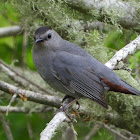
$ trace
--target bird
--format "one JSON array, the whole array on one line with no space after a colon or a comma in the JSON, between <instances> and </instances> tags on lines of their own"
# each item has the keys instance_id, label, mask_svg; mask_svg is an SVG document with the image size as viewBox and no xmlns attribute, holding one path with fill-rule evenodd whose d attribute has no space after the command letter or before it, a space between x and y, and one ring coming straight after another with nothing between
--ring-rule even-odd
<instances>
[{"instance_id":1,"label":"bird","mask_svg":"<svg viewBox=\"0 0 140 140\"><path fill-rule=\"evenodd\" d=\"M42 26L44 27L40 27L35 31L34 36L33 59L34 64L38 72L43 79L47 83L54 89L61 92L66 95L64 98L71 97L73 98L71 105L75 102L82 98L88 98L92 100L108 110L108 105L105 100L105 92L110 91L118 92L126 94L135 95L140 96L140 91L133 87L120 77L113 71L96 59L82 48L64 39L54 30L50 27L46 26Z\"/></svg>"}]
</instances>

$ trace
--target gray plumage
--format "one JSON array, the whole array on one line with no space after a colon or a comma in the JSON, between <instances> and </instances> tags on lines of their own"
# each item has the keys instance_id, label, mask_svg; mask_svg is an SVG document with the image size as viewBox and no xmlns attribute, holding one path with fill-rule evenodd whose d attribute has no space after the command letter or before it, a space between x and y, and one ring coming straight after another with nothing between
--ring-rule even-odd
<instances>
[{"instance_id":1,"label":"gray plumage","mask_svg":"<svg viewBox=\"0 0 140 140\"><path fill-rule=\"evenodd\" d=\"M56 90L58 90L63 93L74 97L76 98L79 97L86 97L91 99L98 103L107 109L107 105L104 98L104 94L105 90L120 92L128 94L132 94L140 96L140 91L134 88L123 80L115 73L110 69L100 62L93 57L84 50L76 45L69 42L61 38L56 31L48 27L41 27L36 30L35 35L35 41L33 51L33 60L36 67L38 71L41 76L50 86Z\"/></svg>"}]
</instances>

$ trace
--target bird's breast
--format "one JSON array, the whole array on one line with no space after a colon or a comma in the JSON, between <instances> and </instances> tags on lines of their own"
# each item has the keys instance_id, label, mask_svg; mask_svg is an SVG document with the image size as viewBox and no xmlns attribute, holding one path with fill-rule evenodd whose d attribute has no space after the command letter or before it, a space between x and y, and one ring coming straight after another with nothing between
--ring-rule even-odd
<instances>
[{"instance_id":1,"label":"bird's breast","mask_svg":"<svg viewBox=\"0 0 140 140\"><path fill-rule=\"evenodd\" d=\"M67 94L68 92L64 86L62 86L62 85L59 80L58 81L54 75L53 64L54 57L55 59L55 54L51 53L47 54L43 55L45 54L35 54L34 52L33 56L33 60L36 68L41 77L43 78L45 82L51 86L51 87L57 91L59 91L63 93Z\"/></svg>"}]
</instances>

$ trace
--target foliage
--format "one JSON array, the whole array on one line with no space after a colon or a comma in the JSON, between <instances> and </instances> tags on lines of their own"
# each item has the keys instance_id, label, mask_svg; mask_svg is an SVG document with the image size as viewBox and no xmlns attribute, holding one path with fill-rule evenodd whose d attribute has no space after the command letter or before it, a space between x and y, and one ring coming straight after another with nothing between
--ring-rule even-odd
<instances>
[{"instance_id":1,"label":"foliage","mask_svg":"<svg viewBox=\"0 0 140 140\"><path fill-rule=\"evenodd\" d=\"M85 31L83 25L88 21L93 22L98 19L102 17L94 10L85 14L85 13L78 10L75 10L63 1L61 0L53 1L55 0L49 0L46 5L46 1L42 0L39 1L35 0L28 0L30 1L22 0L12 0L9 2L5 2L4 4L0 4L0 12L6 14L1 14L0 17L1 20L0 25L1 27L14 25L19 24L30 29L29 34L28 46L26 52L26 69L29 70L30 69L35 71L35 68L33 64L32 57L33 33L37 27L46 25L50 26L56 30L63 38L68 40L82 47L86 50L97 59L104 63L113 56L116 51L120 49L132 40L138 35L135 31L122 29L117 23L118 19L114 19L112 14L110 21L112 22L113 26L104 25L108 27L108 29L102 33L97 29ZM46 123L50 121L53 111L45 113L35 114L31 112L27 115L22 113L11 113L4 118L10 121L10 126L15 140L22 139L30 140L26 124L28 118L32 128L36 139L39 139L39 134L45 126ZM22 45L23 35L11 36L13 37L0 38L0 58L10 65L15 66L22 67ZM133 98L129 97L130 101L125 107L123 103L126 99L123 94L121 97L119 94L110 94L109 92L107 99L112 105L114 110L119 113L121 111L121 115L127 116L125 122L132 122L136 123L135 117L131 120L129 120L132 112L128 112L131 107L132 109L131 102L133 102ZM86 136L93 126L93 122L84 122L78 119L78 123L74 125L78 134L79 140ZM126 64L133 69L134 75L140 76L140 74L135 73L140 66L140 50L134 56L128 57ZM93 138L101 140L103 136L105 140L113 140L113 137L110 133L103 129L101 129ZM0 91L0 105L6 105L9 103L10 97L5 95ZM120 75L130 82L135 86L135 81L131 80L128 72L119 71ZM14 105L26 106L30 106L32 103L24 103L20 100L15 102ZM6 136L3 130L2 124L0 124L0 139L4 140ZM0 72L0 79L4 80L9 79ZM138 102L137 100L134 112L135 112L139 106ZM116 105L120 101L120 109L119 111ZM63 129L61 129L58 134L60 137L63 132ZM107 18L103 18L105 23L109 23ZM89 102L89 109L92 109L93 104L91 106ZM129 129L131 127L127 126L130 131L136 131ZM10 80L6 82L13 83ZM57 135L54 139L58 139ZM138 123L136 126L140 127ZM36 107L33 105L33 109ZM126 110L123 112L124 108ZM139 112L136 113L139 114Z\"/></svg>"}]
</instances>

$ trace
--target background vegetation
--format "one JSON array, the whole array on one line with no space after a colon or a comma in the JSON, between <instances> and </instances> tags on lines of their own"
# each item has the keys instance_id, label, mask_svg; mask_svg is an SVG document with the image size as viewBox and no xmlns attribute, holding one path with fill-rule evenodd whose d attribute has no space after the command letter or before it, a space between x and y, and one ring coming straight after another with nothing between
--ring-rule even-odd
<instances>
[{"instance_id":1,"label":"background vegetation","mask_svg":"<svg viewBox=\"0 0 140 140\"><path fill-rule=\"evenodd\" d=\"M46 88L49 88L37 74L32 59L33 33L37 27L46 25L50 26L56 30L62 37L82 47L86 50L97 59L103 63L107 62L115 53L127 44L138 36L139 32L139 28L134 28L132 27L126 28L117 21L119 21L118 17L114 16L116 13L115 9L110 15L103 10L101 14L95 9L87 11L86 9L80 10L82 9L73 6L73 5L61 0L55 1L34 0L24 1L13 0L9 2L0 2L0 27L4 27L16 25L20 25L22 27L22 31L18 34L12 36L0 38L0 59L25 76ZM14 140L31 140L31 139L35 140L39 139L40 133L51 119L55 110L57 110L51 106L50 110L44 113L33 113L40 109L44 108L48 108L48 106L43 105L27 101L23 102L22 99L17 99L11 106L21 106L25 109L31 107L30 111L27 113L9 113L7 117L4 113L0 113L1 120L0 127L0 140L8 140L3 126L3 120L5 120L10 127ZM134 86L139 88L138 84L135 85L136 81L130 80L130 74L138 81L140 82L140 51L137 51L135 54L130 56L122 63L118 66L124 65L132 70L131 73L124 70L115 71L128 81ZM74 126L78 134L78 140L82 140L86 137L93 127L97 120L89 121L78 118ZM104 140L114 140L115 135L104 128L100 128L97 132L91 139ZM107 98L110 105L114 107L114 110L118 112L118 109L123 112L124 107L120 108L116 107L117 105L113 102L121 102L121 98L125 102L125 97L118 94L117 93L110 98L110 92ZM11 96L5 94L4 92L0 91L0 105L5 107L9 103ZM63 135L67 127L65 123L59 130L57 135L52 139L56 140L65 139L67 138ZM0 71L0 79L12 84L19 85L7 77L6 74ZM127 118L128 116L128 122L136 123L135 116L133 120L129 119L129 115L133 112L128 111L130 106L128 106L127 111L123 115ZM133 130L129 126L127 130L140 136L139 130ZM24 45L23 39L27 38L27 43ZM90 23L92 23L97 26L89 27ZM100 109L104 112L106 110ZM26 32L28 34L24 36ZM137 123L140 123L139 119ZM140 124L135 126L138 127ZM62 97L64 95L59 95Z\"/></svg>"}]
</instances>

